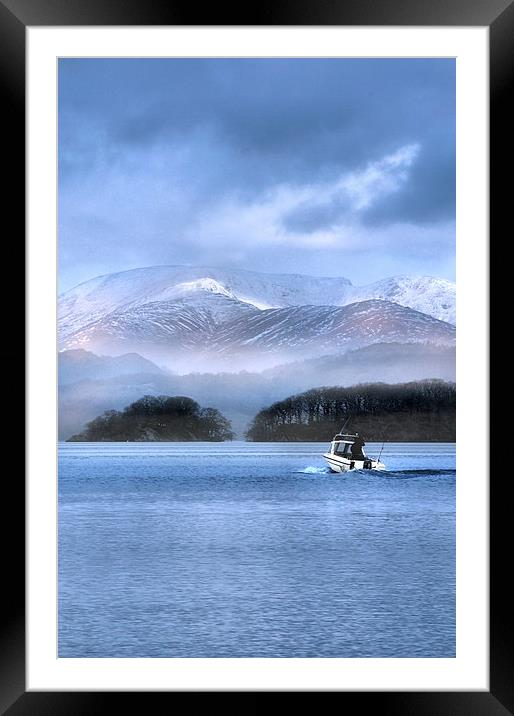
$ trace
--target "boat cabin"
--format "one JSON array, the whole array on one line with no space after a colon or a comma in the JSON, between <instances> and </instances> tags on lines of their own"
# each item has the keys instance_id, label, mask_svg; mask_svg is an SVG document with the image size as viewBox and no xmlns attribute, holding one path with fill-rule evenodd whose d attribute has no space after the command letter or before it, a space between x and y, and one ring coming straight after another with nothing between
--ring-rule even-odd
<instances>
[{"instance_id":1,"label":"boat cabin","mask_svg":"<svg viewBox=\"0 0 514 716\"><path fill-rule=\"evenodd\" d=\"M356 434L337 434L333 439L331 445L330 453L354 460L357 459L367 459L363 451L364 441L357 432Z\"/></svg>"}]
</instances>

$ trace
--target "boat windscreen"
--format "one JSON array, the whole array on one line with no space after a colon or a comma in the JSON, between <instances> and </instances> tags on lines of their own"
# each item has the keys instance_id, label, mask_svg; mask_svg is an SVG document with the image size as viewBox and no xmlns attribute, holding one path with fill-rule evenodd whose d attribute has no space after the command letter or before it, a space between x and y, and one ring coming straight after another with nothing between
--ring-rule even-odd
<instances>
[{"instance_id":1,"label":"boat windscreen","mask_svg":"<svg viewBox=\"0 0 514 716\"><path fill-rule=\"evenodd\" d=\"M334 445L334 452L337 454L349 454L351 451L351 443L343 442L336 442Z\"/></svg>"}]
</instances>

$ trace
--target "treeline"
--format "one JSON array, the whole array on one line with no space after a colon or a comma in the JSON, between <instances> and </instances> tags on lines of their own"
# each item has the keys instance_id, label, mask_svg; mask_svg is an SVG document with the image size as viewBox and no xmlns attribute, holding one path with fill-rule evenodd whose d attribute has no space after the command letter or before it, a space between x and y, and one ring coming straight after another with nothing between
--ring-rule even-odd
<instances>
[{"instance_id":1,"label":"treeline","mask_svg":"<svg viewBox=\"0 0 514 716\"><path fill-rule=\"evenodd\" d=\"M455 383L438 380L425 380L400 384L368 383L345 388L340 386L315 388L274 403L256 414L246 434L248 441L328 441L340 430L346 419L351 418L345 430L361 433L367 442L382 441L418 441L455 442L455 414L456 394ZM231 422L216 408L203 408L193 399L183 396L154 396L146 395L121 410L109 410L87 423L83 431L70 437L68 441L110 442L139 441L222 441L234 439Z\"/></svg>"},{"instance_id":2,"label":"treeline","mask_svg":"<svg viewBox=\"0 0 514 716\"><path fill-rule=\"evenodd\" d=\"M399 384L371 383L347 387L323 387L309 390L274 403L257 414L246 433L247 441L328 441L340 430L346 419L351 418L345 430L361 433L367 441L418 441L455 442L455 416L456 394L455 383L438 380L426 380Z\"/></svg>"},{"instance_id":3,"label":"treeline","mask_svg":"<svg viewBox=\"0 0 514 716\"><path fill-rule=\"evenodd\" d=\"M188 397L152 396L146 395L121 410L109 410L88 423L82 432L69 438L68 441L114 442L123 441L219 441L232 440L234 436L230 423L216 408L201 408L197 402Z\"/></svg>"}]
</instances>

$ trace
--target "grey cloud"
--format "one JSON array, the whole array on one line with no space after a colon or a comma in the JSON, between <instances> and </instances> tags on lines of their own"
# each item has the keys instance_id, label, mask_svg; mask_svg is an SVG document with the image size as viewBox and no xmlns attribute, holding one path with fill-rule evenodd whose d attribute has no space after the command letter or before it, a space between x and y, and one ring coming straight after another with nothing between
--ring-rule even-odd
<instances>
[{"instance_id":1,"label":"grey cloud","mask_svg":"<svg viewBox=\"0 0 514 716\"><path fill-rule=\"evenodd\" d=\"M455 165L451 156L427 156L425 151L413 168L409 180L404 186L402 191L380 200L367 211L363 213L362 220L367 225L387 224L400 219L407 222L429 223L452 220L455 215L456 186L455 181Z\"/></svg>"},{"instance_id":2,"label":"grey cloud","mask_svg":"<svg viewBox=\"0 0 514 716\"><path fill-rule=\"evenodd\" d=\"M85 274L94 257L105 256L105 270L117 270L117 264L134 262L161 263L172 252L174 261L194 261L194 250L181 239L194 233L195 218L202 214L216 216L217 209L229 196L250 204L278 186L333 183L341 174L358 169L412 142L424 147L403 190L374 203L359 219L370 229L406 222L429 224L454 217L455 73L454 60L249 59L211 60L62 59L59 63L59 131L60 243L65 259L62 272L79 271L71 257L82 255ZM348 202L341 200L301 205L281 218L286 232L310 233L339 221L349 210ZM276 253L277 270L287 269L286 251ZM251 259L264 266L269 258L254 251ZM217 238L212 236L212 254L216 255Z\"/></svg>"},{"instance_id":3,"label":"grey cloud","mask_svg":"<svg viewBox=\"0 0 514 716\"><path fill-rule=\"evenodd\" d=\"M338 199L323 204L311 202L305 202L293 210L285 214L282 218L282 224L286 230L293 232L306 233L311 233L328 228L339 222L346 215L352 211L351 203L347 200L343 199Z\"/></svg>"}]
</instances>

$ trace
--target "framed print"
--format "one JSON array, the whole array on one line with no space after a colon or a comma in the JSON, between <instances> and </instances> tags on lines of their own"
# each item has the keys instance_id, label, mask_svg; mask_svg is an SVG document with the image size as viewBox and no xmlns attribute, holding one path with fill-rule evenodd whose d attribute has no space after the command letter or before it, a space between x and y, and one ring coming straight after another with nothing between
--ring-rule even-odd
<instances>
[{"instance_id":1,"label":"framed print","mask_svg":"<svg viewBox=\"0 0 514 716\"><path fill-rule=\"evenodd\" d=\"M504 713L513 708L502 546L507 522L504 484L488 480L497 449L489 439L489 259L489 242L501 229L506 187L499 179L509 115L505 101L512 61L513 6L448 6L446 18L424 7L365 10L274 12L241 22L190 25L187 12L132 4L19 4L2 1L1 11L8 133L17 147L7 210L19 215L26 199L27 339L26 614L22 614L22 554L13 552L12 608L3 638L2 677L7 713L106 710L128 690L132 699L179 691L334 691L393 713ZM8 483L9 501L22 512L21 484ZM9 541L23 552L21 536Z\"/></svg>"}]
</instances>

